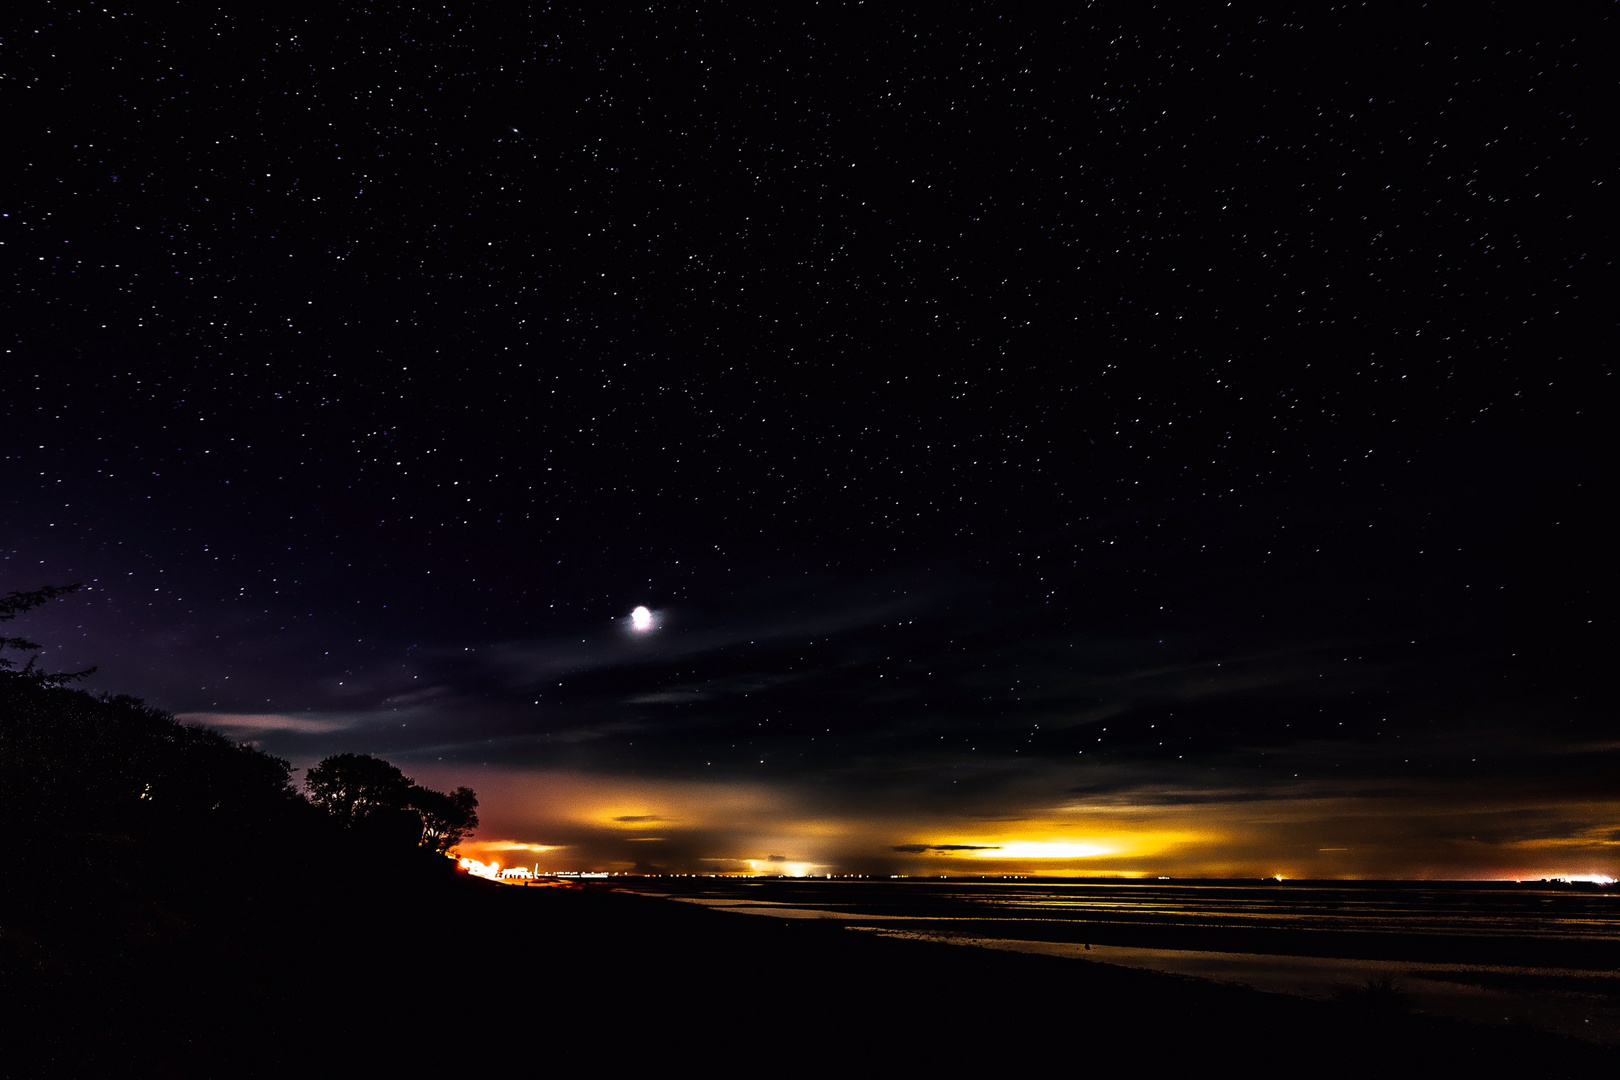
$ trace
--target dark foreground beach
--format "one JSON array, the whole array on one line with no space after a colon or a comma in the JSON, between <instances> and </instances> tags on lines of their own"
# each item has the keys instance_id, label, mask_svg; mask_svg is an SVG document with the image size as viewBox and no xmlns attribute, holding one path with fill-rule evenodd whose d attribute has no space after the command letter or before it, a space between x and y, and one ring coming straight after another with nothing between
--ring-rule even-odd
<instances>
[{"instance_id":1,"label":"dark foreground beach","mask_svg":"<svg viewBox=\"0 0 1620 1080\"><path fill-rule=\"evenodd\" d=\"M1549 1032L1620 1048L1620 895L1611 887L1579 882L1431 882L1115 879L664 879L647 879L632 888L733 913L776 919L816 919L883 936L1035 954L1182 975L1273 992Z\"/></svg>"},{"instance_id":2,"label":"dark foreground beach","mask_svg":"<svg viewBox=\"0 0 1620 1080\"><path fill-rule=\"evenodd\" d=\"M1531 1030L1453 1021L1403 1011L1400 1001L1372 992L1319 1001L1068 959L881 936L822 919L753 917L624 892L498 886L451 876L400 880L362 875L346 882L213 882L211 891L125 909L117 889L61 890L52 911L3 927L5 1076L254 1076L337 1073L428 1075L438 1070L587 1068L613 1074L687 1064L705 1067L825 1067L864 1073L880 1068L1126 1068L1151 1075L1223 1065L1324 1075L1402 1075L1485 1067L1533 1076L1577 1075L1613 1064L1611 1048Z\"/></svg>"}]
</instances>

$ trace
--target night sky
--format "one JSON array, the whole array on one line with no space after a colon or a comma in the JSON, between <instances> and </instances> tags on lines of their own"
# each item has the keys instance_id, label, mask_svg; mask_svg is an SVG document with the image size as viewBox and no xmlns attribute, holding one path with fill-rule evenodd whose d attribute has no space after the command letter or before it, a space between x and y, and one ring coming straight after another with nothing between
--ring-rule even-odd
<instances>
[{"instance_id":1,"label":"night sky","mask_svg":"<svg viewBox=\"0 0 1620 1080\"><path fill-rule=\"evenodd\" d=\"M99 664L86 689L129 694L306 766L339 750L383 755L424 784L477 789L484 823L467 852L549 870L1620 877L1620 742L1613 717L1609 438L1614 236L1605 221L1613 6L1073 5L1066 19L1013 5L329 4L307 17L280 5L46 5L6 19L0 414L0 592L82 581L84 590L14 622L54 671Z\"/></svg>"}]
</instances>

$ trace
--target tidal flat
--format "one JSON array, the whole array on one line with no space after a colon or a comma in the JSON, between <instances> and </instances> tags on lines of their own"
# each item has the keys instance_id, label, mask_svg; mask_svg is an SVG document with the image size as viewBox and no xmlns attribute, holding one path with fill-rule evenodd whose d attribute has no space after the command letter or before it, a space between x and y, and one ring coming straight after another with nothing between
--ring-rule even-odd
<instances>
[{"instance_id":1,"label":"tidal flat","mask_svg":"<svg viewBox=\"0 0 1620 1080\"><path fill-rule=\"evenodd\" d=\"M877 936L1047 956L1188 977L1270 993L1550 1033L1608 1045L1620 1045L1620 891L1568 882L1413 882L1093 881L694 879L671 891L649 883L648 891L728 912L776 918L826 920Z\"/></svg>"}]
</instances>

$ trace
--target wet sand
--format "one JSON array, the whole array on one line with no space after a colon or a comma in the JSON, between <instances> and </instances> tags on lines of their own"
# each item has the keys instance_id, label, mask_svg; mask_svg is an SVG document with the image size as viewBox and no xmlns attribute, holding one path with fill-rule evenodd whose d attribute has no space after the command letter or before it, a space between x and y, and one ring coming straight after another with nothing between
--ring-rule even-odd
<instances>
[{"instance_id":1,"label":"wet sand","mask_svg":"<svg viewBox=\"0 0 1620 1080\"><path fill-rule=\"evenodd\" d=\"M1351 959L1101 945L1093 946L869 928L872 932L902 938L1057 957L1198 978L1216 983L1333 1002L1379 984L1391 986L1413 1012L1472 1022L1527 1028L1609 1045L1620 1045L1620 972L1601 973L1560 968Z\"/></svg>"},{"instance_id":2,"label":"wet sand","mask_svg":"<svg viewBox=\"0 0 1620 1080\"><path fill-rule=\"evenodd\" d=\"M654 894L728 913L777 919L822 921L888 938L1039 955L1194 978L1222 985L1324 1001L1353 1002L1377 986L1392 989L1400 1006L1416 1014L1523 1030L1533 1030L1610 1046L1620 1045L1620 970L1585 967L1311 955L1291 952L1274 938L1267 953L1226 948L1200 948L1181 925L1170 928L1183 947L1158 947L1144 942L1153 936L1152 924L1138 923L1131 927L1132 944L1044 940L984 933L994 922L978 923L978 931L959 929L960 918L838 910L727 896ZM1404 943L1407 950L1462 953L1470 948L1457 942ZM1211 927L1201 936L1205 945L1214 944L1222 934ZM1118 927L1092 928L1106 937ZM1026 935L1041 932L1020 926ZM1307 944L1320 950L1320 939Z\"/></svg>"},{"instance_id":3,"label":"wet sand","mask_svg":"<svg viewBox=\"0 0 1620 1080\"><path fill-rule=\"evenodd\" d=\"M1541 1076L1586 1075L1610 1062L1609 1048L1528 1029L1465 1023L1362 1004L1317 1000L1105 963L851 930L836 919L785 917L780 909L747 918L693 904L609 891L511 888L461 880L407 889L392 882L298 883L189 908L159 936L101 931L94 950L75 937L89 925L75 911L0 954L12 1023L0 1048L10 1076L282 1076L295 1072L420 1075L514 1062L615 1073L685 1063L701 1067L823 1066L862 1074L885 1068L948 1070L1036 1068L1058 1059L1161 1071L1206 1069L1217 1062L1284 1062L1320 1076L1398 1075L1486 1067Z\"/></svg>"}]
</instances>

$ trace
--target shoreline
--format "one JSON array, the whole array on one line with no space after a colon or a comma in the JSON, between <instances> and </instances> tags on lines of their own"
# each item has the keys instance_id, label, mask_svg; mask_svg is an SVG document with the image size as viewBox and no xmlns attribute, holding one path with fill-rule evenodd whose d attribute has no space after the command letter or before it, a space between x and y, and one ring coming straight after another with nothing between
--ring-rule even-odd
<instances>
[{"instance_id":1,"label":"shoreline","mask_svg":"<svg viewBox=\"0 0 1620 1080\"><path fill-rule=\"evenodd\" d=\"M1520 966L1400 961L1065 943L911 931L861 925L851 929L889 937L1060 958L1195 978L1218 984L1329 1002L1381 984L1394 988L1412 1012L1472 1023L1515 1026L1608 1046L1620 1046L1620 972Z\"/></svg>"},{"instance_id":2,"label":"shoreline","mask_svg":"<svg viewBox=\"0 0 1620 1080\"><path fill-rule=\"evenodd\" d=\"M1202 980L1208 983L1320 1001L1344 1001L1379 985L1398 993L1400 1007L1421 1015L1508 1028L1518 1027L1606 1046L1620 1045L1620 972L1592 953L1580 938L1559 939L1559 947L1547 950L1547 941L1453 936L1448 939L1413 931L1400 935L1295 929L1278 931L1137 921L1130 923L1048 919L975 919L828 909L760 899L674 894L635 889L634 894L674 901L725 914L789 921L819 921L875 937L1041 956ZM1576 967L1547 961L1547 951L1568 959L1573 949L1584 962ZM1481 959L1493 953L1523 958L1538 951L1542 956L1531 963Z\"/></svg>"}]
</instances>

